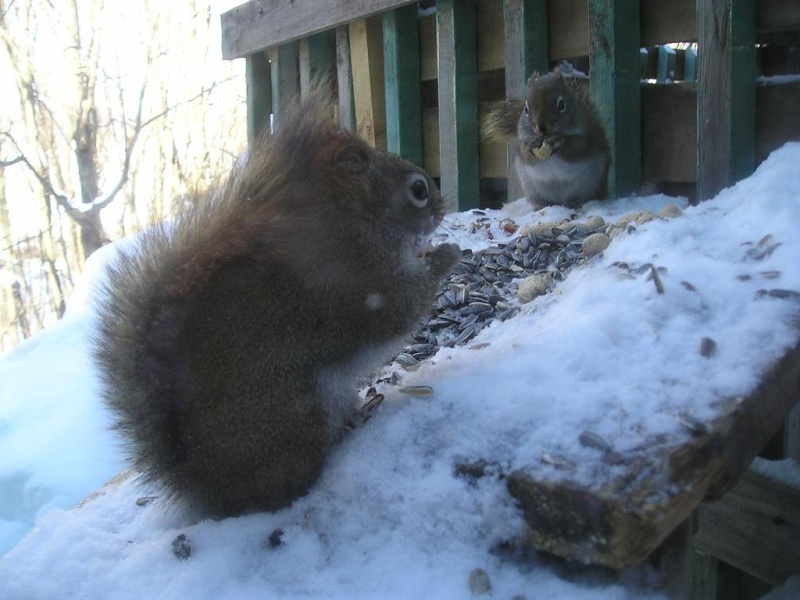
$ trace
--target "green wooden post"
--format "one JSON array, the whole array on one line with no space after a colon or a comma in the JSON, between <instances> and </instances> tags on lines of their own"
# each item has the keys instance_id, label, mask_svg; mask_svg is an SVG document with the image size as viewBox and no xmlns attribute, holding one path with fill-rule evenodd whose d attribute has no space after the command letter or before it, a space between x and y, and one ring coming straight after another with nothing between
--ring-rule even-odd
<instances>
[{"instance_id":1,"label":"green wooden post","mask_svg":"<svg viewBox=\"0 0 800 600\"><path fill-rule=\"evenodd\" d=\"M349 131L356 131L356 124L355 109L350 48L348 26L344 25L336 28L336 53L339 120L341 127Z\"/></svg>"},{"instance_id":2,"label":"green wooden post","mask_svg":"<svg viewBox=\"0 0 800 600\"><path fill-rule=\"evenodd\" d=\"M271 83L270 64L264 51L249 56L245 58L246 75L247 136L248 142L253 142L263 130L269 131L269 124L271 109Z\"/></svg>"},{"instance_id":3,"label":"green wooden post","mask_svg":"<svg viewBox=\"0 0 800 600\"><path fill-rule=\"evenodd\" d=\"M475 7L475 0L438 0L436 19L438 47L439 80L438 84L441 181L442 192L449 201L448 210L465 210L479 207L479 169L477 101L477 61Z\"/></svg>"},{"instance_id":4,"label":"green wooden post","mask_svg":"<svg viewBox=\"0 0 800 600\"><path fill-rule=\"evenodd\" d=\"M549 71L548 52L547 0L504 0L505 84L507 98L525 98L527 78L535 71L542 73ZM513 164L516 145L513 141L508 143L507 153L508 175L508 199L512 200L522 196L523 192Z\"/></svg>"},{"instance_id":5,"label":"green wooden post","mask_svg":"<svg viewBox=\"0 0 800 600\"><path fill-rule=\"evenodd\" d=\"M713 197L722 189L751 174L755 168L756 18L756 0L697 0L698 55L698 179L697 198L701 200Z\"/></svg>"},{"instance_id":6,"label":"green wooden post","mask_svg":"<svg viewBox=\"0 0 800 600\"><path fill-rule=\"evenodd\" d=\"M658 83L666 83L674 78L676 62L676 52L674 48L662 44L658 49L657 77L656 78Z\"/></svg>"},{"instance_id":7,"label":"green wooden post","mask_svg":"<svg viewBox=\"0 0 800 600\"><path fill-rule=\"evenodd\" d=\"M300 40L299 45L299 65L301 94L304 96L308 93L312 83L316 80L327 75L329 68L328 39L329 41L328 31L314 34Z\"/></svg>"},{"instance_id":8,"label":"green wooden post","mask_svg":"<svg viewBox=\"0 0 800 600\"><path fill-rule=\"evenodd\" d=\"M611 152L611 162L608 181L609 197L619 197L637 192L641 184L641 113L640 70L640 23L639 0L589 0L589 28L591 84L591 94L606 130Z\"/></svg>"},{"instance_id":9,"label":"green wooden post","mask_svg":"<svg viewBox=\"0 0 800 600\"><path fill-rule=\"evenodd\" d=\"M296 100L298 89L298 42L291 42L270 50L272 91L273 129L280 127L281 110Z\"/></svg>"},{"instance_id":10,"label":"green wooden post","mask_svg":"<svg viewBox=\"0 0 800 600\"><path fill-rule=\"evenodd\" d=\"M419 37L419 28L416 3L385 13L383 17L383 40L387 149L420 166L423 164L421 90Z\"/></svg>"},{"instance_id":11,"label":"green wooden post","mask_svg":"<svg viewBox=\"0 0 800 600\"><path fill-rule=\"evenodd\" d=\"M504 0L505 74L506 96L510 98L524 98L527 79L534 71L545 73L549 70L548 53L548 33L547 0Z\"/></svg>"},{"instance_id":12,"label":"green wooden post","mask_svg":"<svg viewBox=\"0 0 800 600\"><path fill-rule=\"evenodd\" d=\"M697 50L691 46L685 49L684 60L684 81L688 83L692 82L696 82L697 76Z\"/></svg>"}]
</instances>

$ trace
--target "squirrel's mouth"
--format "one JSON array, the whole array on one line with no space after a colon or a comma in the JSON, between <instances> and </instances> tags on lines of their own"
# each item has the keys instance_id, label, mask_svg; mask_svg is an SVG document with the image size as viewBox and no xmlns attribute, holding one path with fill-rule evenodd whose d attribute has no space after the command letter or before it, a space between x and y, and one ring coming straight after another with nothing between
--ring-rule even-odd
<instances>
[{"instance_id":1,"label":"squirrel's mouth","mask_svg":"<svg viewBox=\"0 0 800 600\"><path fill-rule=\"evenodd\" d=\"M538 159L543 160L557 154L561 146L561 140L556 138L552 139L544 138L537 138L533 143L527 146L527 149L530 154Z\"/></svg>"}]
</instances>

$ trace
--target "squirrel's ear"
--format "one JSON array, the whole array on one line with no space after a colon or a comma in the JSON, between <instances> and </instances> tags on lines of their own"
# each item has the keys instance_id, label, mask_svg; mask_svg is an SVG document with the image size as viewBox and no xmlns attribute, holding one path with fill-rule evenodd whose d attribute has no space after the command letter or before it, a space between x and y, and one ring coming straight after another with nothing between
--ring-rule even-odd
<instances>
[{"instance_id":1,"label":"squirrel's ear","mask_svg":"<svg viewBox=\"0 0 800 600\"><path fill-rule=\"evenodd\" d=\"M558 79L561 79L562 78L562 74L559 66L556 66L553 70L553 74L555 74Z\"/></svg>"},{"instance_id":2,"label":"squirrel's ear","mask_svg":"<svg viewBox=\"0 0 800 600\"><path fill-rule=\"evenodd\" d=\"M529 78L527 82L528 83L530 83L537 80L541 76L539 72L538 71L534 71Z\"/></svg>"},{"instance_id":3,"label":"squirrel's ear","mask_svg":"<svg viewBox=\"0 0 800 600\"><path fill-rule=\"evenodd\" d=\"M370 158L370 151L361 140L356 139L352 139L347 141L338 149L334 158L335 166L351 173L357 173L365 170Z\"/></svg>"}]
</instances>

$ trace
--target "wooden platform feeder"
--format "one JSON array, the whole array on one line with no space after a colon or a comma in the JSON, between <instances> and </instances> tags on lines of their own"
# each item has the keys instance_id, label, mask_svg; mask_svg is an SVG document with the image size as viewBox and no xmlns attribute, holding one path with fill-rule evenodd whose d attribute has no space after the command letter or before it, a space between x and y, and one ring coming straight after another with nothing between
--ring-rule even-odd
<instances>
[{"instance_id":1,"label":"wooden platform feeder","mask_svg":"<svg viewBox=\"0 0 800 600\"><path fill-rule=\"evenodd\" d=\"M694 201L706 199L751 173L769 153L790 140L800 140L800 77L773 80L762 77L800 72L800 2L783 0L516 0L360 0L253 0L221 15L223 58L245 58L247 69L248 132L251 138L269 126L280 128L282 109L320 73L337 81L339 121L373 145L399 154L427 169L438 181L452 211L496 206L522 195L514 173L509 174L506 145L479 140L479 125L489 103L522 94L525 81L534 70L547 71L564 59L590 75L591 92L606 128L613 156L607 195L615 197L658 190L688 195ZM794 545L800 531L797 490L757 494L762 478L746 472L751 461L785 423L787 456L800 458L798 409L786 420L800 389L800 349L796 348L764 375L761 386L748 398L732 398L717 420L682 447L653 446L624 476L599 489L536 481L535 468L507 473L510 492L518 498L531 525L530 538L537 548L568 558L621 568L642 562L671 531L701 506L696 545L773 585L800 568L800 553ZM788 559L770 562L720 533L722 515L740 514L735 502L756 496L760 513L773 511L779 531L770 537ZM730 490L742 478L739 487L708 508L700 503ZM719 576L721 567L705 562L706 580Z\"/></svg>"}]
</instances>

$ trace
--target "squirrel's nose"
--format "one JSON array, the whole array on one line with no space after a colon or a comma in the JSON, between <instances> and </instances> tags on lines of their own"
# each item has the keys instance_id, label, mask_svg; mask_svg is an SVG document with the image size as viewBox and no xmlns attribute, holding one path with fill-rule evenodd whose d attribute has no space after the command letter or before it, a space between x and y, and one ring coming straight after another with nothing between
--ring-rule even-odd
<instances>
[{"instance_id":1,"label":"squirrel's nose","mask_svg":"<svg viewBox=\"0 0 800 600\"><path fill-rule=\"evenodd\" d=\"M545 133L545 127L544 123L540 122L534 125L535 131L538 135L544 135Z\"/></svg>"}]
</instances>

